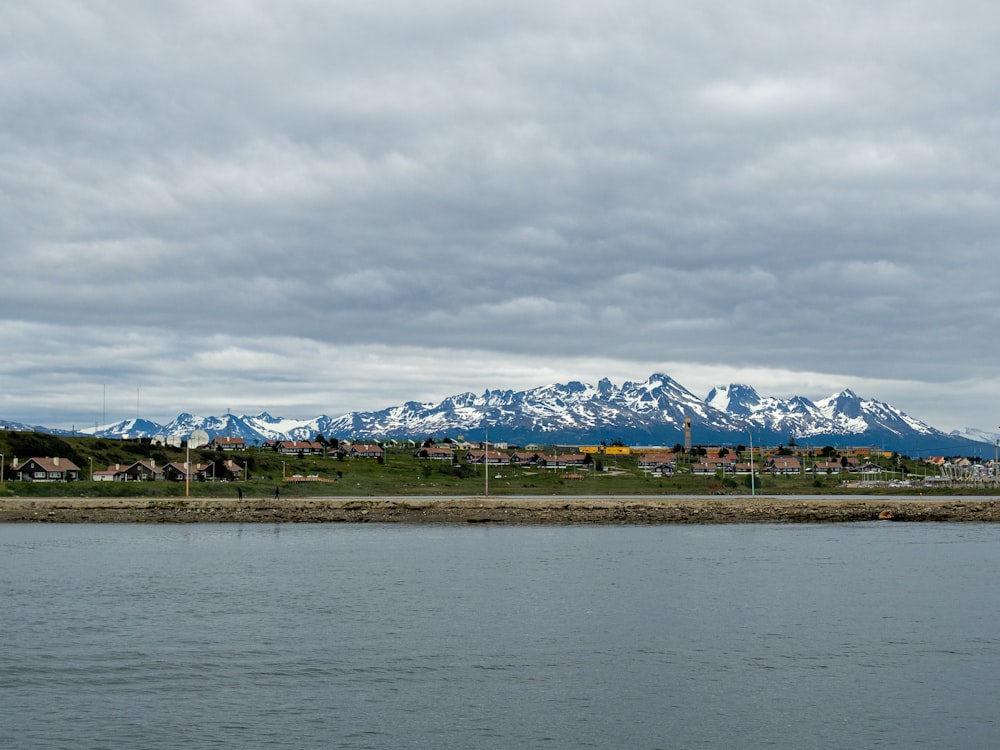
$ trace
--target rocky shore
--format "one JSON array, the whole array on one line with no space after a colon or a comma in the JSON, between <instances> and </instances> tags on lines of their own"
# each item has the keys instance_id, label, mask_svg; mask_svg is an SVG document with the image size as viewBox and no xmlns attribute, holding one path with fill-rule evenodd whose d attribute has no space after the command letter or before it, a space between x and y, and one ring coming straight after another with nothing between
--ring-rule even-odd
<instances>
[{"instance_id":1,"label":"rocky shore","mask_svg":"<svg viewBox=\"0 0 1000 750\"><path fill-rule=\"evenodd\" d=\"M760 523L807 523L881 521L928 522L1000 522L1000 501L988 498L904 498L704 497L660 496L645 498L524 497L512 498L328 498L292 499L287 501L212 499L11 498L0 500L0 523L35 522L76 523L180 523L203 522L238 523L373 523L622 525Z\"/></svg>"}]
</instances>

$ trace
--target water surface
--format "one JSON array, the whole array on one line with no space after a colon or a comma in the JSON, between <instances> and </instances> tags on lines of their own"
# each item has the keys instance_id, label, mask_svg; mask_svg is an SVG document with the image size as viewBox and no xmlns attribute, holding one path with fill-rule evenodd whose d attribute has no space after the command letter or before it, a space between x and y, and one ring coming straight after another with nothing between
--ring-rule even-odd
<instances>
[{"instance_id":1,"label":"water surface","mask_svg":"<svg viewBox=\"0 0 1000 750\"><path fill-rule=\"evenodd\" d=\"M994 699L1000 691L1000 596L997 584L1000 532L997 525L891 524L610 527L482 527L298 525L31 525L0 525L0 744L17 748L188 747L488 748L909 747L983 748L1000 743Z\"/></svg>"}]
</instances>

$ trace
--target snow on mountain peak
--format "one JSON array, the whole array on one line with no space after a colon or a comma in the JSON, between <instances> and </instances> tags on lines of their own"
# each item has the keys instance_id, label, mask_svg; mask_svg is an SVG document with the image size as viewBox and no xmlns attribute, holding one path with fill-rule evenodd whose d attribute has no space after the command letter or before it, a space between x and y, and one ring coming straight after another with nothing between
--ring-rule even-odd
<instances>
[{"instance_id":1,"label":"snow on mountain peak","mask_svg":"<svg viewBox=\"0 0 1000 750\"><path fill-rule=\"evenodd\" d=\"M117 436L188 434L200 428L212 435L243 437L250 446L268 440L312 440L316 435L352 439L420 439L474 432L489 424L490 436L500 440L534 442L539 440L577 444L618 439L646 445L671 445L683 439L684 420L690 419L697 443L730 442L753 430L760 440L839 443L862 440L862 444L886 443L903 446L911 439L956 440L882 402L862 399L848 389L815 403L799 395L788 399L762 396L750 385L733 384L714 387L705 399L700 399L664 373L653 373L644 381L623 383L620 387L603 377L595 386L578 381L551 384L524 391L486 389L481 396L469 392L452 395L437 403L410 401L374 412L352 412L335 418L320 416L305 420L276 418L264 411L255 416L198 417L184 412L166 426L133 420L96 431L98 435Z\"/></svg>"}]
</instances>

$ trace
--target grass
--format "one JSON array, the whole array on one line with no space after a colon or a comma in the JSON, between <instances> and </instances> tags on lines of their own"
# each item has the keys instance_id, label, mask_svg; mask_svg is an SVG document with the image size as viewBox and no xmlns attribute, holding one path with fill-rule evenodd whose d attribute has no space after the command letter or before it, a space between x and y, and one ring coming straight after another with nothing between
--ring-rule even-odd
<instances>
[{"instance_id":1,"label":"grass","mask_svg":"<svg viewBox=\"0 0 1000 750\"><path fill-rule=\"evenodd\" d=\"M248 478L237 482L193 481L188 491L191 497L236 497L240 488L247 499L273 498L276 487L284 498L304 497L482 495L486 485L482 467L458 466L414 458L408 449L390 449L384 464L372 459L338 459L319 456L282 456L269 450L251 449L241 452L191 451L191 462L206 463L224 456L248 468ZM185 483L165 481L126 482L94 482L89 480L91 464L96 471L117 463L127 465L138 460L153 460L159 465L186 460L186 450L127 441L85 438L65 438L37 433L0 432L0 448L8 468L13 457L58 456L72 460L81 470L82 481L70 483L5 482L0 495L41 496L185 498ZM512 466L490 467L489 495L582 495L751 494L747 477L695 476L682 471L673 477L652 477L638 468L636 456L605 457L605 471L596 472L591 468L566 472ZM1000 494L984 487L927 489L871 488L849 488L838 476L806 475L791 477L757 477L756 489L759 494L856 494L861 495L900 494L927 495ZM315 475L326 482L287 481L294 475Z\"/></svg>"}]
</instances>

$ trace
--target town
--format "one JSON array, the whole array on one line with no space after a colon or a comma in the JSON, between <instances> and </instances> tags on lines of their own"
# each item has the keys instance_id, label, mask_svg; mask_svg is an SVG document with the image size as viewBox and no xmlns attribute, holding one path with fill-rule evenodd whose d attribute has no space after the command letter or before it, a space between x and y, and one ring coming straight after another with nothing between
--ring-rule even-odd
<instances>
[{"instance_id":1,"label":"town","mask_svg":"<svg viewBox=\"0 0 1000 750\"><path fill-rule=\"evenodd\" d=\"M918 460L872 447L826 447L721 445L627 446L616 442L587 445L513 445L442 438L364 443L318 436L308 441L279 440L249 446L239 437L217 436L167 445L157 441L57 437L35 433L4 432L0 437L0 479L15 495L33 492L25 487L10 489L11 483L44 484L72 482L87 486L84 494L177 494L177 489L152 490L150 484L196 486L196 494L212 495L225 484L281 486L285 492L334 494L426 494L481 491L480 484L492 483L492 493L558 493L585 492L642 494L691 492L738 493L758 489L770 492L816 492L996 487L998 475L996 459L941 456ZM110 485L142 483L142 489L113 489ZM318 484L324 488L295 486Z\"/></svg>"}]
</instances>

